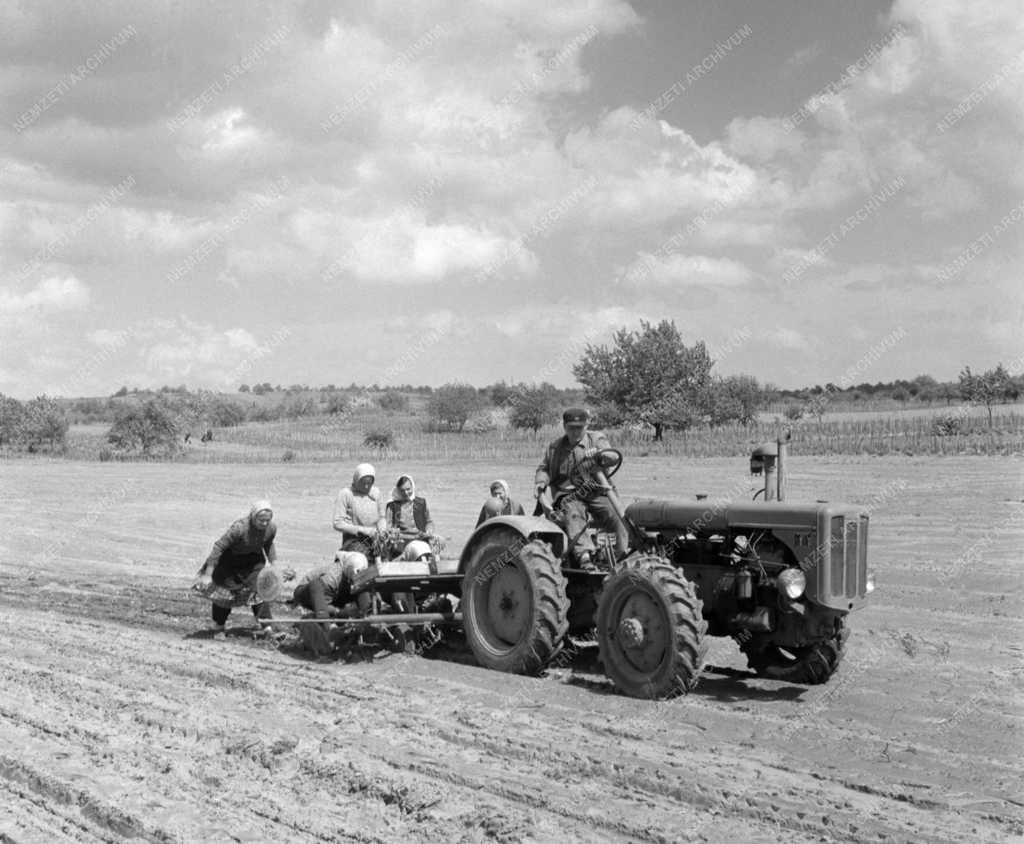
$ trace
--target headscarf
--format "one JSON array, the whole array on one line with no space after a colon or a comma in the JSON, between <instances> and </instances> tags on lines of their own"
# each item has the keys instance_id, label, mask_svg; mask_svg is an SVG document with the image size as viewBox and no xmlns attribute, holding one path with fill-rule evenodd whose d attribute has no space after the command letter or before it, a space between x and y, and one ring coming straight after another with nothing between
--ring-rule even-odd
<instances>
[{"instance_id":1,"label":"headscarf","mask_svg":"<svg viewBox=\"0 0 1024 844\"><path fill-rule=\"evenodd\" d=\"M251 507L249 516L250 520L254 520L258 513L262 511L269 511L273 516L273 509L269 501L264 499L254 500Z\"/></svg>"},{"instance_id":2,"label":"headscarf","mask_svg":"<svg viewBox=\"0 0 1024 844\"><path fill-rule=\"evenodd\" d=\"M504 479L494 479L489 486L489 492L496 485L501 486L504 492L506 501L510 501L511 497L509 484Z\"/></svg>"},{"instance_id":3,"label":"headscarf","mask_svg":"<svg viewBox=\"0 0 1024 844\"><path fill-rule=\"evenodd\" d=\"M356 466L352 481L353 489L360 479L367 476L372 476L376 479L376 472L372 464L366 463L361 463Z\"/></svg>"},{"instance_id":4,"label":"headscarf","mask_svg":"<svg viewBox=\"0 0 1024 844\"><path fill-rule=\"evenodd\" d=\"M404 561L416 561L422 556L426 554L432 554L433 551L429 543L421 540L413 540L406 545L401 558Z\"/></svg>"},{"instance_id":5,"label":"headscarf","mask_svg":"<svg viewBox=\"0 0 1024 844\"><path fill-rule=\"evenodd\" d=\"M413 478L408 475L402 475L397 480L394 488L391 492L391 500L402 502L407 500L412 501L415 497L415 483ZM404 480L408 482L412 488L412 493L408 500L400 490L400 488Z\"/></svg>"}]
</instances>

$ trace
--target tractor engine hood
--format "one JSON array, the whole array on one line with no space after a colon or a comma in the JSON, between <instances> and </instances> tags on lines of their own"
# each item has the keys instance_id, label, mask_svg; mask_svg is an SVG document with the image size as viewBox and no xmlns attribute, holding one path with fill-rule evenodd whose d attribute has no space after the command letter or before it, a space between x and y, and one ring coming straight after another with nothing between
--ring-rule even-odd
<instances>
[{"instance_id":1,"label":"tractor engine hood","mask_svg":"<svg viewBox=\"0 0 1024 844\"><path fill-rule=\"evenodd\" d=\"M625 514L641 527L650 530L688 531L699 533L725 531L732 527L742 527L772 529L784 528L803 529L816 528L819 524L819 516L823 508L838 507L837 512L846 512L850 508L845 505L807 504L793 504L786 502L736 502L729 499L709 499L694 501L654 499L639 499L627 507Z\"/></svg>"}]
</instances>

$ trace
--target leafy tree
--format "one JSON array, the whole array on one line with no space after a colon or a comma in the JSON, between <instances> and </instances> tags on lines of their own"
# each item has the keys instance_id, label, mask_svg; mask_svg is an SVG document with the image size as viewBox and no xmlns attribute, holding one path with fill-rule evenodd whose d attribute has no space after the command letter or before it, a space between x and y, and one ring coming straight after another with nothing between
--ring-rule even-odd
<instances>
[{"instance_id":1,"label":"leafy tree","mask_svg":"<svg viewBox=\"0 0 1024 844\"><path fill-rule=\"evenodd\" d=\"M736 421L744 425L751 423L755 419L762 402L763 393L756 379L748 375L734 375L723 378L716 378L712 385L708 402L708 413L710 424L715 425ZM824 399L824 394L820 394L820 398Z\"/></svg>"},{"instance_id":2,"label":"leafy tree","mask_svg":"<svg viewBox=\"0 0 1024 844\"><path fill-rule=\"evenodd\" d=\"M787 420L796 421L802 418L804 414L804 407L798 403L790 402L785 405L783 414Z\"/></svg>"},{"instance_id":3,"label":"leafy tree","mask_svg":"<svg viewBox=\"0 0 1024 844\"><path fill-rule=\"evenodd\" d=\"M503 381L492 384L487 390L489 394L491 403L496 407L503 407L508 404L518 392L517 388L513 385L503 380Z\"/></svg>"},{"instance_id":4,"label":"leafy tree","mask_svg":"<svg viewBox=\"0 0 1024 844\"><path fill-rule=\"evenodd\" d=\"M244 422L246 417L245 411L238 403L222 398L216 398L209 402L203 410L203 414L212 427L234 427Z\"/></svg>"},{"instance_id":5,"label":"leafy tree","mask_svg":"<svg viewBox=\"0 0 1024 844\"><path fill-rule=\"evenodd\" d=\"M0 394L0 446L7 445L14 445L22 439L23 425L25 421L25 410L23 404L16 399Z\"/></svg>"},{"instance_id":6,"label":"leafy tree","mask_svg":"<svg viewBox=\"0 0 1024 844\"><path fill-rule=\"evenodd\" d=\"M585 387L588 400L609 409L614 408L623 416L637 418L654 426L654 440L660 440L665 426L686 428L705 417L713 363L702 340L688 348L683 342L673 321L663 320L656 326L642 320L640 332L632 332L622 329L614 335L612 347L588 345L581 360L573 367L574 376Z\"/></svg>"},{"instance_id":7,"label":"leafy tree","mask_svg":"<svg viewBox=\"0 0 1024 844\"><path fill-rule=\"evenodd\" d=\"M112 395L116 398L124 397L128 395L128 388L125 386L123 386Z\"/></svg>"},{"instance_id":8,"label":"leafy tree","mask_svg":"<svg viewBox=\"0 0 1024 844\"><path fill-rule=\"evenodd\" d=\"M309 396L293 394L280 405L280 416L283 418L299 418L314 415L318 412L319 406L316 400Z\"/></svg>"},{"instance_id":9,"label":"leafy tree","mask_svg":"<svg viewBox=\"0 0 1024 844\"><path fill-rule=\"evenodd\" d=\"M475 388L468 384L453 383L446 384L439 388L431 395L428 405L428 411L432 418L452 429L462 432L466 423L471 416L483 409L484 401Z\"/></svg>"},{"instance_id":10,"label":"leafy tree","mask_svg":"<svg viewBox=\"0 0 1024 844\"><path fill-rule=\"evenodd\" d=\"M46 444L52 449L64 446L69 425L65 410L53 399L42 396L28 402L24 408L24 418L22 424L22 437L27 444L30 451L35 451L39 446Z\"/></svg>"},{"instance_id":11,"label":"leafy tree","mask_svg":"<svg viewBox=\"0 0 1024 844\"><path fill-rule=\"evenodd\" d=\"M923 374L915 377L907 391L916 398L922 401L931 401L936 397L939 386L938 382L933 377Z\"/></svg>"},{"instance_id":12,"label":"leafy tree","mask_svg":"<svg viewBox=\"0 0 1024 844\"><path fill-rule=\"evenodd\" d=\"M511 427L518 429L529 429L536 433L543 426L557 420L560 392L551 384L546 382L538 386L523 387L510 395L509 400L512 408L509 420Z\"/></svg>"},{"instance_id":13,"label":"leafy tree","mask_svg":"<svg viewBox=\"0 0 1024 844\"><path fill-rule=\"evenodd\" d=\"M165 401L150 398L143 404L120 408L107 437L108 442L120 451L148 457L161 456L172 456L181 450L181 435L182 426L179 416L172 406Z\"/></svg>"},{"instance_id":14,"label":"leafy tree","mask_svg":"<svg viewBox=\"0 0 1024 844\"><path fill-rule=\"evenodd\" d=\"M250 386L247 384L243 384L239 386L238 391L241 393L250 393Z\"/></svg>"},{"instance_id":15,"label":"leafy tree","mask_svg":"<svg viewBox=\"0 0 1024 844\"><path fill-rule=\"evenodd\" d=\"M975 375L968 366L963 369L959 377L959 386L961 397L973 404L985 406L988 416L988 426L993 427L993 405L1011 400L1016 397L1017 393L1013 380L1001 363L994 369Z\"/></svg>"}]
</instances>

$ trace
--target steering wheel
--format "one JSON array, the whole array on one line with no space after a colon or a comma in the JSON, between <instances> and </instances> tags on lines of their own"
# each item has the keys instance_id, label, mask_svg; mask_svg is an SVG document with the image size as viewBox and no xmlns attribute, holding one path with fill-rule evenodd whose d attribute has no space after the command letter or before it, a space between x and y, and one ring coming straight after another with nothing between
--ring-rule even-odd
<instances>
[{"instance_id":1,"label":"steering wheel","mask_svg":"<svg viewBox=\"0 0 1024 844\"><path fill-rule=\"evenodd\" d=\"M609 479L615 475L621 467L624 457L622 452L613 448L600 449L594 459L599 466L603 469L605 476Z\"/></svg>"},{"instance_id":2,"label":"steering wheel","mask_svg":"<svg viewBox=\"0 0 1024 844\"><path fill-rule=\"evenodd\" d=\"M621 467L623 460L623 454L619 450L611 448L599 449L594 457L584 462L576 467L570 479L574 486L588 486L586 475L598 469L603 471L606 479L610 480Z\"/></svg>"}]
</instances>

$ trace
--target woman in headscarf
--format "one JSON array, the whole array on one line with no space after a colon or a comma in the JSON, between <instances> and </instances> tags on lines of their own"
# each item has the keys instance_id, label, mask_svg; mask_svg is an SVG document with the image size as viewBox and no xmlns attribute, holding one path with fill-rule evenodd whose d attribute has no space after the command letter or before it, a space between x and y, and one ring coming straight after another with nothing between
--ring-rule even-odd
<instances>
[{"instance_id":1,"label":"woman in headscarf","mask_svg":"<svg viewBox=\"0 0 1024 844\"><path fill-rule=\"evenodd\" d=\"M399 555L410 541L417 540L430 540L434 532L434 526L426 500L416 495L415 483L411 476L403 475L399 478L386 506L386 528L397 534L397 539L393 541L390 550L392 555Z\"/></svg>"},{"instance_id":2,"label":"woman in headscarf","mask_svg":"<svg viewBox=\"0 0 1024 844\"><path fill-rule=\"evenodd\" d=\"M295 603L313 612L315 618L325 619L337 614L340 610L352 597L351 590L354 577L360 572L368 568L368 560L362 553L338 551L331 563L317 567L305 574L294 589L293 598Z\"/></svg>"},{"instance_id":3,"label":"woman in headscarf","mask_svg":"<svg viewBox=\"0 0 1024 844\"><path fill-rule=\"evenodd\" d=\"M259 620L271 618L270 606L257 593L257 581L263 568L276 560L275 540L277 529L273 521L273 511L269 501L258 500L253 503L248 516L236 520L214 544L210 554L197 574L198 579L193 588L212 601L212 617L215 627L215 635L223 633L227 619L235 606L251 606L254 616Z\"/></svg>"},{"instance_id":4,"label":"woman in headscarf","mask_svg":"<svg viewBox=\"0 0 1024 844\"><path fill-rule=\"evenodd\" d=\"M477 528L489 518L500 515L526 515L525 510L522 505L511 497L509 484L504 479L495 479L490 486L490 497L484 504L478 517Z\"/></svg>"},{"instance_id":5,"label":"woman in headscarf","mask_svg":"<svg viewBox=\"0 0 1024 844\"><path fill-rule=\"evenodd\" d=\"M370 463L362 463L356 466L351 485L340 490L335 502L332 526L344 536L341 551L357 551L372 559L374 555L375 538L385 529L384 502L380 489L374 485L375 469Z\"/></svg>"}]
</instances>

